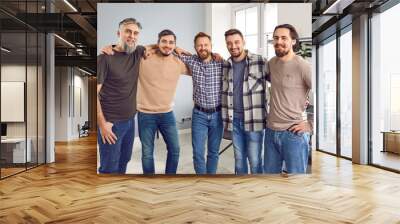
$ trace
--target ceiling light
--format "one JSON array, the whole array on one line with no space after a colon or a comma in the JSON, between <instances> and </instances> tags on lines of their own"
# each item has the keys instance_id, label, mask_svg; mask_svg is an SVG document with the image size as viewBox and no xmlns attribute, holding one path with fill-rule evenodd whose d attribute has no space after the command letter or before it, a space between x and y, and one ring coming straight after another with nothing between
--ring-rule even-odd
<instances>
[{"instance_id":1,"label":"ceiling light","mask_svg":"<svg viewBox=\"0 0 400 224\"><path fill-rule=\"evenodd\" d=\"M78 10L69 2L67 1L69 0L64 0L64 1L73 11L78 12Z\"/></svg>"},{"instance_id":2,"label":"ceiling light","mask_svg":"<svg viewBox=\"0 0 400 224\"><path fill-rule=\"evenodd\" d=\"M354 2L356 0L337 0L327 8L322 14L342 14L344 9Z\"/></svg>"},{"instance_id":3,"label":"ceiling light","mask_svg":"<svg viewBox=\"0 0 400 224\"><path fill-rule=\"evenodd\" d=\"M84 73L90 76L93 74L91 73L89 73L89 72L78 67L78 71L79 70Z\"/></svg>"},{"instance_id":4,"label":"ceiling light","mask_svg":"<svg viewBox=\"0 0 400 224\"><path fill-rule=\"evenodd\" d=\"M0 48L2 52L3 51L7 53L10 53L12 51L6 48L2 47Z\"/></svg>"},{"instance_id":5,"label":"ceiling light","mask_svg":"<svg viewBox=\"0 0 400 224\"><path fill-rule=\"evenodd\" d=\"M60 36L56 34L54 34L55 36L56 37L68 45L74 48L75 48L75 45L74 45L65 39Z\"/></svg>"}]
</instances>

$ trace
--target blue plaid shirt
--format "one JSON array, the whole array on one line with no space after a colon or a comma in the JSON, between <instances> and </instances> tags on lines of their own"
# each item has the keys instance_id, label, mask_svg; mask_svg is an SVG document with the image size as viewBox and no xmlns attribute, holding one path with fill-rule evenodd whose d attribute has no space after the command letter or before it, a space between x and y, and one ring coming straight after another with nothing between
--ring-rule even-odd
<instances>
[{"instance_id":1,"label":"blue plaid shirt","mask_svg":"<svg viewBox=\"0 0 400 224\"><path fill-rule=\"evenodd\" d=\"M181 56L180 58L187 66L190 70L192 75L193 83L193 99L195 104L201 107L206 109L210 109L215 108L221 105L222 78L223 61L219 62L213 60L209 62L203 62L196 54L191 56Z\"/></svg>"}]
</instances>

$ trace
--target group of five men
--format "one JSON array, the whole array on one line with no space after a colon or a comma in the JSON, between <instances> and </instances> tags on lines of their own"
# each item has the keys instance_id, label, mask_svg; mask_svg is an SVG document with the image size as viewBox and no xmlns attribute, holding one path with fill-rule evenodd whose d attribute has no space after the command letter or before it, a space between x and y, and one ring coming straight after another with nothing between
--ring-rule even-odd
<instances>
[{"instance_id":1,"label":"group of five men","mask_svg":"<svg viewBox=\"0 0 400 224\"><path fill-rule=\"evenodd\" d=\"M244 49L245 41L241 32L235 28L225 32L226 45L231 57L225 61L217 54L211 52L211 37L202 31L194 37L195 55L191 55L186 51L176 46L176 36L170 29L159 32L157 44L144 47L137 44L141 28L140 23L133 18L127 18L120 22L118 31L119 43L114 47L107 47L103 49L104 54L98 55L98 102L98 138L100 161L99 173L125 173L132 154L135 127L134 120L137 110L139 136L142 146L142 166L144 174L154 174L154 143L156 131L159 130L167 146L166 174L175 174L177 170L180 150L176 122L172 107L179 77L183 74L192 76L193 83L192 143L194 168L197 174L213 174L217 172L220 145L224 130L232 133L236 174L247 174L249 166L251 174L268 173L281 173L284 161L288 173L305 173L307 168L310 132L312 128L312 122L302 119L308 94L311 88L311 65L294 52L298 45L298 35L294 27L288 24L279 25L275 28L273 38L276 56L269 61ZM271 84L269 103L267 101L267 81ZM261 159L263 143L265 150ZM207 159L204 155L207 147Z\"/></svg>"}]
</instances>

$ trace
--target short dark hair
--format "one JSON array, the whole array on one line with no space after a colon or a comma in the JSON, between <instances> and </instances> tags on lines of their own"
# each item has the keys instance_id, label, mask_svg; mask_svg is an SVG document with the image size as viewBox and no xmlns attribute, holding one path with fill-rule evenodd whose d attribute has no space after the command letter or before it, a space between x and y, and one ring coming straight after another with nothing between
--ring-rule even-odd
<instances>
[{"instance_id":1,"label":"short dark hair","mask_svg":"<svg viewBox=\"0 0 400 224\"><path fill-rule=\"evenodd\" d=\"M207 37L211 42L211 37L207 34L203 32L199 32L199 34L198 32L194 38L194 44L196 44L197 39L203 37Z\"/></svg>"},{"instance_id":2,"label":"short dark hair","mask_svg":"<svg viewBox=\"0 0 400 224\"><path fill-rule=\"evenodd\" d=\"M120 29L122 25L132 24L136 24L140 30L141 28L142 30L142 27L140 23L134 18L127 18L123 19L120 23L119 21L119 27Z\"/></svg>"},{"instance_id":3,"label":"short dark hair","mask_svg":"<svg viewBox=\"0 0 400 224\"><path fill-rule=\"evenodd\" d=\"M226 31L224 35L225 35L225 39L228 35L229 36L237 34L240 35L242 39L244 39L243 35L240 30L236 29L228 29L230 30Z\"/></svg>"},{"instance_id":4,"label":"short dark hair","mask_svg":"<svg viewBox=\"0 0 400 224\"><path fill-rule=\"evenodd\" d=\"M299 41L299 37L298 33L295 28L295 27L290 24L282 24L275 27L274 32L274 34L276 30L282 28L288 29L290 32L291 39L295 40L296 42L294 46L292 47L295 52L299 50L300 45Z\"/></svg>"},{"instance_id":5,"label":"short dark hair","mask_svg":"<svg viewBox=\"0 0 400 224\"><path fill-rule=\"evenodd\" d=\"M172 31L168 29L164 29L166 30L162 30L158 35L158 42L160 42L161 37L171 35L175 36L174 37L175 43L176 41L176 36L173 31Z\"/></svg>"}]
</instances>

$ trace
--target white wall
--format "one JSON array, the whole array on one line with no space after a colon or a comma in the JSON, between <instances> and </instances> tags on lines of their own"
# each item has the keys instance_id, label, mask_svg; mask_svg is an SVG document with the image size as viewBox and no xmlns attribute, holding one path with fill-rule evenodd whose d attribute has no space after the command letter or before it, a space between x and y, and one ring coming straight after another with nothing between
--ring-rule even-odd
<instances>
[{"instance_id":1,"label":"white wall","mask_svg":"<svg viewBox=\"0 0 400 224\"><path fill-rule=\"evenodd\" d=\"M224 35L225 32L230 29L233 28L233 24L230 11L231 13L232 3L213 3L211 9L212 10L211 15L212 20L211 25L211 33L213 48L213 52L216 52L220 54L225 58L227 58L230 56L226 46Z\"/></svg>"},{"instance_id":2,"label":"white wall","mask_svg":"<svg viewBox=\"0 0 400 224\"><path fill-rule=\"evenodd\" d=\"M312 3L278 3L278 25L288 23L294 26L298 32L300 38L306 37L311 38L312 32L312 15L311 11Z\"/></svg>"},{"instance_id":3,"label":"white wall","mask_svg":"<svg viewBox=\"0 0 400 224\"><path fill-rule=\"evenodd\" d=\"M43 79L44 75L40 66L34 66L14 63L12 64L3 64L1 67L1 75L2 81L19 82L24 82L26 86L26 98L24 101L20 112L24 114L26 111L26 120L21 122L7 122L7 137L14 138L24 138L25 134L30 141L32 161L36 161L37 152L39 155L39 163L44 163L44 111L43 113L44 106L44 98ZM13 109L9 107L2 107L1 110L13 113L13 111L6 111ZM24 94L24 90L20 90L20 94ZM2 98L8 96L2 94ZM26 100L26 106L24 105Z\"/></svg>"},{"instance_id":4,"label":"white wall","mask_svg":"<svg viewBox=\"0 0 400 224\"><path fill-rule=\"evenodd\" d=\"M12 81L25 82L26 68L24 63L24 65L14 64L9 64L7 65L2 65L1 68L1 80L4 81ZM10 137L25 137L25 122L7 122L7 136ZM7 108L1 108L1 110L7 110Z\"/></svg>"},{"instance_id":5,"label":"white wall","mask_svg":"<svg viewBox=\"0 0 400 224\"><path fill-rule=\"evenodd\" d=\"M74 90L72 98L74 99L74 106L73 110L74 110L73 116L71 120L72 124L71 125L72 129L71 130L71 135L74 139L75 138L79 137L78 128L77 130L78 123L81 127L85 122L86 121L88 121L88 77L86 76L82 76L83 72L82 74L79 70L74 69ZM80 90L80 93L77 92Z\"/></svg>"},{"instance_id":6,"label":"white wall","mask_svg":"<svg viewBox=\"0 0 400 224\"><path fill-rule=\"evenodd\" d=\"M177 46L181 47L190 51L194 52L193 38L198 32L206 30L206 4L175 4L171 3L167 4L139 3L132 4L110 3L100 3L97 5L98 13L98 23L97 27L98 33L97 45L99 50L102 46L108 45L117 41L117 35L118 23L125 18L129 17L133 17L141 23L143 28L139 38L139 43L143 45L149 44L153 44L157 42L158 34L162 29L170 29L177 35ZM178 125L183 128L190 127L190 122L183 124L178 123L184 118L191 117L193 103L192 100L192 82L191 77L182 76L179 81L177 88L174 109Z\"/></svg>"},{"instance_id":7,"label":"white wall","mask_svg":"<svg viewBox=\"0 0 400 224\"><path fill-rule=\"evenodd\" d=\"M77 69L69 67L56 67L55 72L56 73L55 80L55 141L67 141L78 138L78 124L83 125L88 119L88 78L85 76ZM81 92L81 103L78 102L79 98L76 97L80 88ZM79 112L79 108L75 106L80 104L82 108L82 116Z\"/></svg>"},{"instance_id":8,"label":"white wall","mask_svg":"<svg viewBox=\"0 0 400 224\"><path fill-rule=\"evenodd\" d=\"M28 71L32 70L32 66L25 67L25 63L24 65L14 64L10 64L6 65L2 65L1 68L1 80L4 81L13 81L24 82L26 83L25 77L26 73L26 68ZM7 136L10 137L25 137L25 126L26 126L25 122L7 122ZM1 110L7 110L7 108L1 108Z\"/></svg>"},{"instance_id":9,"label":"white wall","mask_svg":"<svg viewBox=\"0 0 400 224\"><path fill-rule=\"evenodd\" d=\"M68 114L68 102L69 98L68 93L69 78L67 74L68 74L68 67L56 67L55 70L55 141L68 141L68 132L67 128L68 128L67 122Z\"/></svg>"}]
</instances>

